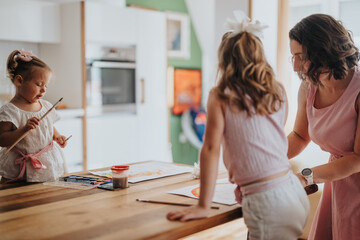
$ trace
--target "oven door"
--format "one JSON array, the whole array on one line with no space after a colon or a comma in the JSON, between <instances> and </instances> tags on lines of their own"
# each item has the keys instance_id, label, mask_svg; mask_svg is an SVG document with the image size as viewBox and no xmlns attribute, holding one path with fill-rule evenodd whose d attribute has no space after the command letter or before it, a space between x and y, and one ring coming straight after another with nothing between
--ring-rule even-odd
<instances>
[{"instance_id":1,"label":"oven door","mask_svg":"<svg viewBox=\"0 0 360 240\"><path fill-rule=\"evenodd\" d=\"M135 75L136 69L136 64L131 62L95 61L88 65L87 72L87 104L90 111L92 110L104 112L136 112L136 79Z\"/></svg>"}]
</instances>

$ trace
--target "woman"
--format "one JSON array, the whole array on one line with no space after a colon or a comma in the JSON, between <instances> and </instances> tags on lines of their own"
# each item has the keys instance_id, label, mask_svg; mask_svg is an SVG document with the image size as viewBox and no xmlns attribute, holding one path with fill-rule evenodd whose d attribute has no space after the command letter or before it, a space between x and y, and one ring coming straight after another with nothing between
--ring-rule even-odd
<instances>
[{"instance_id":1,"label":"woman","mask_svg":"<svg viewBox=\"0 0 360 240\"><path fill-rule=\"evenodd\" d=\"M360 85L359 50L355 46L350 34L341 23L328 15L322 14L314 14L303 19L291 29L289 33L294 72L297 72L302 82L298 95L298 110L293 131L288 136L289 145L288 154L289 159L299 154L308 144L311 140L320 146L325 151L331 153L329 163L312 168L312 178L315 183L324 183L324 190L310 232L308 239L326 240L333 239L343 240L360 239L360 124L359 115L360 101L359 97ZM307 179L298 174L299 179L305 187L308 183Z\"/></svg>"}]
</instances>

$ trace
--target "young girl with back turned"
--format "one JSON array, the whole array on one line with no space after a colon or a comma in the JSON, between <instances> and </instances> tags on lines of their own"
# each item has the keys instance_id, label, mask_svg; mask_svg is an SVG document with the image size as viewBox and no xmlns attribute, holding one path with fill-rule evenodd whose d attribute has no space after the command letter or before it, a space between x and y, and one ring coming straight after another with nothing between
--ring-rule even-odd
<instances>
[{"instance_id":1,"label":"young girl with back turned","mask_svg":"<svg viewBox=\"0 0 360 240\"><path fill-rule=\"evenodd\" d=\"M229 181L238 185L235 191L235 197L242 206L244 221L248 228L250 239L295 240L302 232L307 220L309 209L309 204L307 196L298 178L292 173L287 156L288 143L284 130L287 112L285 90L275 79L273 71L266 59L260 37L264 26L257 22L250 22L248 18L235 11L236 21L228 21L229 25L233 31L225 34L222 39L218 52L219 63L218 68L220 79L216 87L211 90L207 105L207 113L208 117L205 134L205 138L200 158L200 196L198 205L181 210L168 213L167 218L171 220L178 220L182 221L207 217L209 213L217 177L220 146L223 145L223 159L229 174Z\"/></svg>"},{"instance_id":2,"label":"young girl with back turned","mask_svg":"<svg viewBox=\"0 0 360 240\"><path fill-rule=\"evenodd\" d=\"M63 136L55 129L54 124L60 118L55 110L50 111L40 122L40 119L53 105L47 101L42 99L44 96L52 75L52 71L49 66L30 52L14 50L9 56L7 62L7 68L8 76L15 86L16 90L15 96L6 104L0 108L0 146L3 147L0 152L0 176L2 176L1 182L12 182L20 180L25 180L29 182L42 182L56 179L64 174L64 156L60 148L66 146L65 136ZM7 149L17 141L27 131L31 132L15 146L10 152L6 153ZM54 140L58 144L53 144Z\"/></svg>"}]
</instances>

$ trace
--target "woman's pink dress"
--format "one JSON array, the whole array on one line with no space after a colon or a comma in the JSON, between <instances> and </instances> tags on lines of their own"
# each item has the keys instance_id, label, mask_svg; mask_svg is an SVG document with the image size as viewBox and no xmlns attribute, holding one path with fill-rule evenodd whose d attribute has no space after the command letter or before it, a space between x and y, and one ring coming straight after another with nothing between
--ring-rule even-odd
<instances>
[{"instance_id":1,"label":"woman's pink dress","mask_svg":"<svg viewBox=\"0 0 360 240\"><path fill-rule=\"evenodd\" d=\"M360 68L356 67L353 78L340 98L333 104L325 108L317 109L313 106L317 88L310 83L307 98L307 113L309 125L309 133L311 140L320 146L322 150L329 152L331 154L329 162L334 161L343 156L352 154L354 150L354 145L357 122L357 113L355 109L355 105L357 97L360 91ZM360 239L360 173L356 173L346 178L324 184L324 189L309 235L309 240L351 240Z\"/></svg>"}]
</instances>

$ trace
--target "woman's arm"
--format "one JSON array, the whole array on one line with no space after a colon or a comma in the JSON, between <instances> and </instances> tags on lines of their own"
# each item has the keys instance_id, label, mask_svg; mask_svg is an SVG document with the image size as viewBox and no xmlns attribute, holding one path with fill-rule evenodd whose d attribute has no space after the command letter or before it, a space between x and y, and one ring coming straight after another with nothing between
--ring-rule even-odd
<instances>
[{"instance_id":1,"label":"woman's arm","mask_svg":"<svg viewBox=\"0 0 360 240\"><path fill-rule=\"evenodd\" d=\"M289 143L288 152L288 158L290 159L296 156L303 151L305 147L309 144L310 138L308 132L308 123L306 109L306 97L307 87L305 82L302 83L299 89L298 96L298 109L294 126L293 130L288 136L288 145Z\"/></svg>"},{"instance_id":2,"label":"woman's arm","mask_svg":"<svg viewBox=\"0 0 360 240\"><path fill-rule=\"evenodd\" d=\"M168 213L167 218L170 220L175 220L186 221L192 219L204 218L208 216L214 192L218 171L218 164L220 152L220 148L223 137L224 129L224 117L222 104L215 91L213 89L209 95L207 107L207 119L204 143L200 155L200 192L199 205Z\"/></svg>"}]
</instances>

